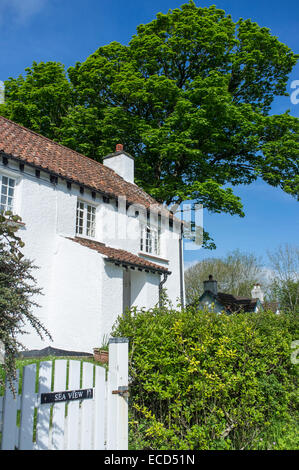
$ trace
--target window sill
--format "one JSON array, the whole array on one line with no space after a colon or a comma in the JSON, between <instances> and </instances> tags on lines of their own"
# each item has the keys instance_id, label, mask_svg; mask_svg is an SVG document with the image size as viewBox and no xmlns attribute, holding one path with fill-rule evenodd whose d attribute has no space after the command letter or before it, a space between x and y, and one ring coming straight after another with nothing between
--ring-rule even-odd
<instances>
[{"instance_id":1,"label":"window sill","mask_svg":"<svg viewBox=\"0 0 299 470\"><path fill-rule=\"evenodd\" d=\"M169 263L169 260L162 257L158 255L151 254L146 252L139 252L138 255L147 257L152 258L156 260L164 262Z\"/></svg>"},{"instance_id":2,"label":"window sill","mask_svg":"<svg viewBox=\"0 0 299 470\"><path fill-rule=\"evenodd\" d=\"M89 235L77 234L76 232L75 237L77 238L81 238L86 239L92 241L98 242L99 241L95 238L97 237L87 236Z\"/></svg>"}]
</instances>

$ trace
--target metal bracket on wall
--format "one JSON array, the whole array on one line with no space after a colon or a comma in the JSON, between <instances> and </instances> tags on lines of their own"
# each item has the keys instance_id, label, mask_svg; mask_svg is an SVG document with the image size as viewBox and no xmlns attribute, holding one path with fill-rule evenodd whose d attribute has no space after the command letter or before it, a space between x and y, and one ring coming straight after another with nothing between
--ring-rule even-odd
<instances>
[{"instance_id":1,"label":"metal bracket on wall","mask_svg":"<svg viewBox=\"0 0 299 470\"><path fill-rule=\"evenodd\" d=\"M129 395L129 393L128 386L120 386L119 385L118 390L114 390L113 389L112 394L117 394L124 397L128 397Z\"/></svg>"}]
</instances>

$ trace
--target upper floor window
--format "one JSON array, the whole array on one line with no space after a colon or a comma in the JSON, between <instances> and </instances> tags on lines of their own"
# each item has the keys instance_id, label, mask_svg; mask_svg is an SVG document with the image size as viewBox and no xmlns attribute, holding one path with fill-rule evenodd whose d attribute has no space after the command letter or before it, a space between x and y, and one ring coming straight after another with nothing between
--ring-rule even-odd
<instances>
[{"instance_id":1,"label":"upper floor window","mask_svg":"<svg viewBox=\"0 0 299 470\"><path fill-rule=\"evenodd\" d=\"M96 207L82 201L78 201L77 204L76 228L76 234L79 235L87 236L91 237L95 237L96 210Z\"/></svg>"},{"instance_id":2,"label":"upper floor window","mask_svg":"<svg viewBox=\"0 0 299 470\"><path fill-rule=\"evenodd\" d=\"M13 209L14 196L15 188L15 179L8 177L9 176L0 175L0 188L1 192L0 207L0 212L12 211Z\"/></svg>"},{"instance_id":3,"label":"upper floor window","mask_svg":"<svg viewBox=\"0 0 299 470\"><path fill-rule=\"evenodd\" d=\"M149 226L145 226L141 228L140 250L142 251L149 254L158 255L160 254L160 236L161 232L160 229L153 228L147 227Z\"/></svg>"}]
</instances>

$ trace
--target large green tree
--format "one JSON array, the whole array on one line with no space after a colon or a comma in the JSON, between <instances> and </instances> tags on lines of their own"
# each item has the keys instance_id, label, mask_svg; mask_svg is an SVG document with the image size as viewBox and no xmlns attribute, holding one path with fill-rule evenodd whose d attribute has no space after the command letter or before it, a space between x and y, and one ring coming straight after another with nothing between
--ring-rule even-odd
<instances>
[{"instance_id":1,"label":"large green tree","mask_svg":"<svg viewBox=\"0 0 299 470\"><path fill-rule=\"evenodd\" d=\"M240 19L236 22L222 10L215 7L201 8L191 1L165 14L159 13L155 19L146 25L141 25L127 46L115 42L100 48L83 62L68 69L68 82L59 66L53 80L53 93L59 92L53 119L49 117L53 111L52 96L45 100L52 112L44 105L45 93L31 95L36 83L31 83L38 65L28 70L28 77L10 81L5 105L0 108L1 112L30 127L31 121L21 114L11 113L10 109L26 104L30 108L32 100L39 109L39 99L43 105L41 115L33 110L33 128L50 137L54 137L62 143L99 161L106 154L111 152L117 142L122 142L126 150L136 156L136 182L159 201L169 203L191 200L201 203L211 212L223 212L244 216L241 200L233 194L232 186L251 183L259 177L273 186L279 187L298 198L299 178L298 158L299 148L299 121L287 112L280 115L269 115L274 97L287 95L286 88L288 77L299 56L273 36L269 29L249 20ZM49 79L49 69L45 70ZM46 91L42 84L40 90Z\"/></svg>"},{"instance_id":2,"label":"large green tree","mask_svg":"<svg viewBox=\"0 0 299 470\"><path fill-rule=\"evenodd\" d=\"M40 133L51 139L58 140L58 132L62 124L62 117L68 113L74 103L71 85L69 81L63 65L56 62L38 63L34 62L31 68L25 68L26 75L15 78L9 78L5 83L5 104L0 106L0 114L35 131Z\"/></svg>"}]
</instances>

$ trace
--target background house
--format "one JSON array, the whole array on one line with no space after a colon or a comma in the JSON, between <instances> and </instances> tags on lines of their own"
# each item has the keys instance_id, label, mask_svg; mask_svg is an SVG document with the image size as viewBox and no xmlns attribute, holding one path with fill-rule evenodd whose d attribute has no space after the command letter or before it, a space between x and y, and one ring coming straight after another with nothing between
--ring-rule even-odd
<instances>
[{"instance_id":1,"label":"background house","mask_svg":"<svg viewBox=\"0 0 299 470\"><path fill-rule=\"evenodd\" d=\"M230 294L218 292L217 281L213 279L213 275L210 275L208 280L204 281L204 293L200 297L196 303L199 307L207 307L217 312L224 312L228 314L236 312L256 312L263 309L263 294L259 284L256 284L251 293L253 298L237 297Z\"/></svg>"},{"instance_id":2,"label":"background house","mask_svg":"<svg viewBox=\"0 0 299 470\"><path fill-rule=\"evenodd\" d=\"M116 318L131 306L150 308L157 304L162 285L173 304L184 301L184 291L181 222L134 183L134 158L119 145L114 153L107 156L102 164L75 152L0 116L0 186L1 198L0 211L11 210L22 217L19 234L25 243L24 254L40 268L33 274L45 294L37 299L41 307L34 312L53 336L52 347L87 352L100 345L103 337L109 335ZM30 350L48 346L28 327L29 335L23 336L22 341Z\"/></svg>"}]
</instances>

